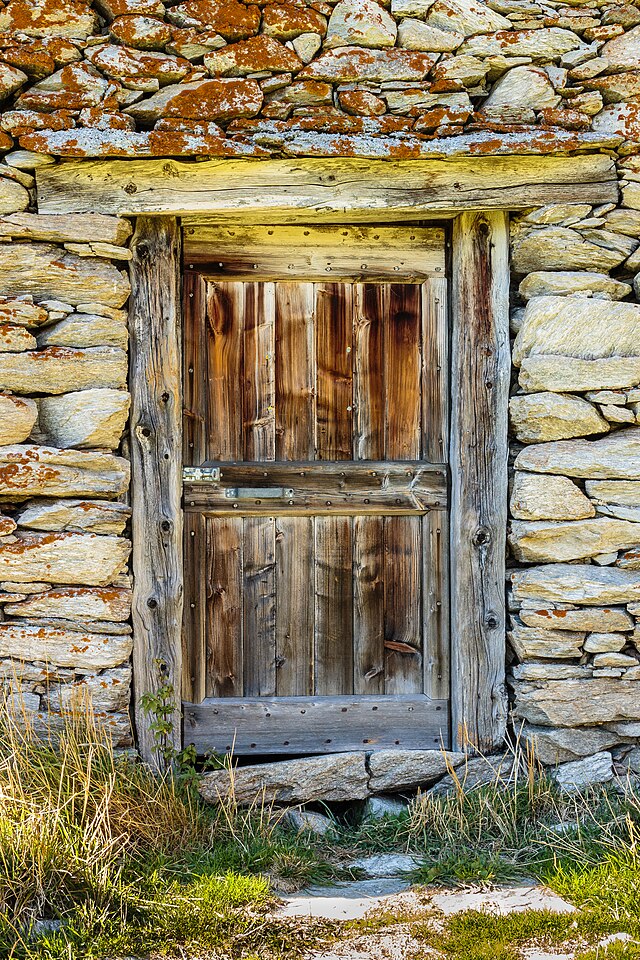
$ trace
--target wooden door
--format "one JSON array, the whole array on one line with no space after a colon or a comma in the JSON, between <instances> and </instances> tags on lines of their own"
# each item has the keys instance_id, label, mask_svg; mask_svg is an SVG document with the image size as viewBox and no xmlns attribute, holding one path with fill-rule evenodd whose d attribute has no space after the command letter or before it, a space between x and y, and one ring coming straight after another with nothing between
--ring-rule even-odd
<instances>
[{"instance_id":1,"label":"wooden door","mask_svg":"<svg viewBox=\"0 0 640 960\"><path fill-rule=\"evenodd\" d=\"M342 228L309 229L284 246L277 228L255 228L239 242L231 230L210 227L203 240L185 238L184 440L185 576L184 666L185 738L199 749L240 754L311 753L388 747L429 748L449 743L448 718L447 325L444 233L438 228L360 228L357 249L338 242Z\"/></svg>"}]
</instances>

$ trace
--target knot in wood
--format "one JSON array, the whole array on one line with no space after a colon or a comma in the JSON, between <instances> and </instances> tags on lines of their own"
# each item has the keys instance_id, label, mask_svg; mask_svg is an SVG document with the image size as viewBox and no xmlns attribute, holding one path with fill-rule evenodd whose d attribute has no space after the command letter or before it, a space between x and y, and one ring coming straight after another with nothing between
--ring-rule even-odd
<instances>
[{"instance_id":1,"label":"knot in wood","mask_svg":"<svg viewBox=\"0 0 640 960\"><path fill-rule=\"evenodd\" d=\"M474 533L472 541L475 546L482 546L488 544L491 539L491 532L489 528L481 525Z\"/></svg>"},{"instance_id":2,"label":"knot in wood","mask_svg":"<svg viewBox=\"0 0 640 960\"><path fill-rule=\"evenodd\" d=\"M494 629L499 625L499 620L496 614L492 613L488 613L485 618L485 623L488 629Z\"/></svg>"}]
</instances>

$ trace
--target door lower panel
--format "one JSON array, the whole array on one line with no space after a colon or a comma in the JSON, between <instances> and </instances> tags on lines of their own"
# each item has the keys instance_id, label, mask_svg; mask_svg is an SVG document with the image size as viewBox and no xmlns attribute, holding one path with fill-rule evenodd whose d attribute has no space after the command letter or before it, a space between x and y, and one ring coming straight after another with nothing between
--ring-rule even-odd
<instances>
[{"instance_id":1,"label":"door lower panel","mask_svg":"<svg viewBox=\"0 0 640 960\"><path fill-rule=\"evenodd\" d=\"M356 697L344 696L257 698L209 698L198 704L183 703L184 744L195 744L198 754L211 753L241 756L316 754L350 751L369 751L385 749L438 749L448 744L448 701L432 700L425 695Z\"/></svg>"}]
</instances>

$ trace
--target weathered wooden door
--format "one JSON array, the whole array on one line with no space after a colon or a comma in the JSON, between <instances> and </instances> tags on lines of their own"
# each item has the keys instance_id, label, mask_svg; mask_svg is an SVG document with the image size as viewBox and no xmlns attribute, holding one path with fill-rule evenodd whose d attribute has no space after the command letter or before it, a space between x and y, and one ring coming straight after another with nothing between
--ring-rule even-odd
<instances>
[{"instance_id":1,"label":"weathered wooden door","mask_svg":"<svg viewBox=\"0 0 640 960\"><path fill-rule=\"evenodd\" d=\"M313 753L386 747L425 748L448 743L448 666L447 437L448 381L445 240L442 228L226 228L210 226L185 235L184 428L185 598L183 694L185 740L204 750L242 754Z\"/></svg>"}]
</instances>

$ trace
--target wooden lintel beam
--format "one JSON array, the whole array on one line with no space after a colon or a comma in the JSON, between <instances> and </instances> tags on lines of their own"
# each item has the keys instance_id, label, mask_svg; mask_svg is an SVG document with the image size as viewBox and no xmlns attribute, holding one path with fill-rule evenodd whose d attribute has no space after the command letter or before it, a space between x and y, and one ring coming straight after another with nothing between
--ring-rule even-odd
<instances>
[{"instance_id":1,"label":"wooden lintel beam","mask_svg":"<svg viewBox=\"0 0 640 960\"><path fill-rule=\"evenodd\" d=\"M556 201L598 203L618 201L618 189L613 159L603 154L547 157L535 156L483 157L448 160L383 161L351 159L219 160L192 162L168 159L68 161L37 169L38 207L40 214L99 213L124 215L167 214L185 217L208 217L218 222L241 221L245 223L340 222L377 222L452 216L464 210L524 209Z\"/></svg>"}]
</instances>

